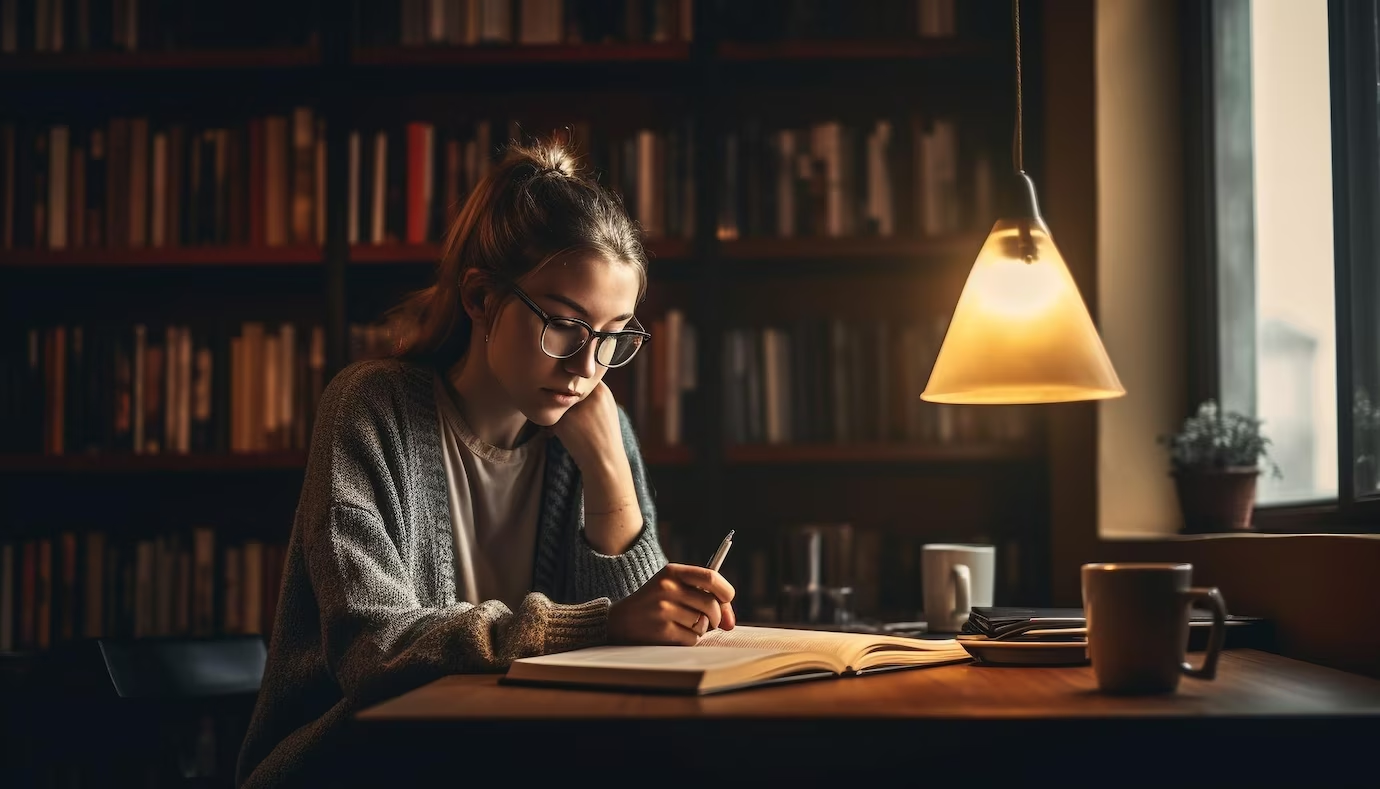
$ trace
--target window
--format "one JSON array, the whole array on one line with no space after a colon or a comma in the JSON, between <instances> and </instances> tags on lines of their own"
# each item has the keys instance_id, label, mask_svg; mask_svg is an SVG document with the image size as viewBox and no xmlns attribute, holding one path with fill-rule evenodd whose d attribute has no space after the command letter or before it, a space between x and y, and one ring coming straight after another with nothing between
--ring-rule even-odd
<instances>
[{"instance_id":1,"label":"window","mask_svg":"<svg viewBox=\"0 0 1380 789\"><path fill-rule=\"evenodd\" d=\"M1377 247L1380 129L1376 122L1380 77L1377 67L1377 0L1216 0L1185 4L1188 192L1192 198L1188 220L1192 355L1191 400L1216 397L1224 406L1262 418L1281 476L1263 474L1257 492L1258 526L1296 531L1342 526L1367 531L1380 527L1380 337Z\"/></svg>"},{"instance_id":2,"label":"window","mask_svg":"<svg viewBox=\"0 0 1380 789\"><path fill-rule=\"evenodd\" d=\"M1268 426L1282 477L1263 476L1258 493L1258 504L1335 498L1337 493L1337 418L1332 195L1327 0L1255 0L1250 9L1250 71L1253 141L1255 288L1255 410Z\"/></svg>"}]
</instances>

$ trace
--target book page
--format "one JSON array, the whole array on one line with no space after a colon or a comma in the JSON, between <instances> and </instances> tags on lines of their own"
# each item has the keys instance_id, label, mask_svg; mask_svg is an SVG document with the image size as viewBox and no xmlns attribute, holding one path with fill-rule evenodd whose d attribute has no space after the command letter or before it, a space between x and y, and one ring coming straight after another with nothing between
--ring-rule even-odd
<instances>
[{"instance_id":1,"label":"book page","mask_svg":"<svg viewBox=\"0 0 1380 789\"><path fill-rule=\"evenodd\" d=\"M954 639L914 639L888 635L740 625L731 631L715 630L702 637L698 646L753 648L827 653L833 655L850 670L856 671L875 666L893 664L920 664L964 657L968 654Z\"/></svg>"},{"instance_id":2,"label":"book page","mask_svg":"<svg viewBox=\"0 0 1380 789\"><path fill-rule=\"evenodd\" d=\"M754 649L732 650L705 650L701 652L675 646L600 646L565 652L522 658L523 663L542 665L574 666L585 665L631 669L686 669L701 670L730 667L750 664L775 655L777 650Z\"/></svg>"},{"instance_id":3,"label":"book page","mask_svg":"<svg viewBox=\"0 0 1380 789\"><path fill-rule=\"evenodd\" d=\"M751 648L688 648L679 646L640 645L636 646L599 646L514 660L505 676L505 680L516 682L591 685L630 688L657 688L704 693L772 681L840 674L844 669L831 654Z\"/></svg>"}]
</instances>

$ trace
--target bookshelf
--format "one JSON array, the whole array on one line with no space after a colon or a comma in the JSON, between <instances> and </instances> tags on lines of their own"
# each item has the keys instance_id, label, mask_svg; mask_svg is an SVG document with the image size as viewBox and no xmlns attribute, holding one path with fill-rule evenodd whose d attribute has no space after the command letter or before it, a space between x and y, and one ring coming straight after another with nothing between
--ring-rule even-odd
<instances>
[{"instance_id":1,"label":"bookshelf","mask_svg":"<svg viewBox=\"0 0 1380 789\"><path fill-rule=\"evenodd\" d=\"M296 356L313 356L323 382L355 357L355 333L406 291L427 283L445 213L435 209L419 236L401 224L376 235L346 185L366 167L377 133L397 144L411 134L433 135L435 155L498 144L514 129L530 134L569 125L603 174L650 226L651 288L643 321L660 340L679 330L677 352L694 353L667 366L665 342L609 379L635 417L676 559L706 557L728 527L748 536L728 559L748 611L768 609L774 529L812 516L843 519L895 543L891 557L911 556L921 540L996 541L1012 563L1007 594L1033 604L1043 599L1048 535L1042 419L1027 411L1017 429L991 428L978 410L941 412L916 400L935 337L995 214L985 178L1005 171L1009 141L1009 4L961 1L953 35L942 19L920 36L914 16L944 0L893 0L871 4L646 0L640 36L617 26L577 41L562 28L471 30L446 14L470 2L355 2L293 4L288 34L228 44L177 35L148 48L117 45L35 52L34 39L0 40L0 118L19 152L39 131L66 124L68 152L115 119L147 117L151 136L226 130L205 140L247 176L220 204L182 186L183 208L204 207L203 225L167 213L161 243L45 243L18 225L34 219L13 200L0 203L15 219L0 248L0 296L10 373L19 370L25 331L98 319L116 328L214 320L235 335L246 322L295 326ZM238 451L159 453L4 448L0 456L0 541L14 545L68 528L84 531L108 520L139 521L139 500L182 485L245 498L234 507L249 523L223 525L227 546L245 536L285 542L306 450L249 440ZM733 409L750 395L730 393L728 336L758 337L776 327L777 356L828 358L791 332L811 321L902 337L904 326L919 326L909 379L894 378L886 423L850 434L801 418L787 437L780 412L773 429L732 435ZM271 198L248 153L266 117L275 119L283 182ZM780 377L773 405L819 416L838 402L811 399L833 380ZM1028 144L1039 145L1040 36L1030 34L1026 62ZM919 595L900 581L873 596L881 617L905 618ZM648 196L623 157L646 154L668 167ZM677 368L674 418L645 377ZM112 483L141 493L120 499L134 511L115 512L87 494ZM37 476L58 504L35 501L23 488ZM267 223L261 199L280 201L272 229ZM1026 29L1039 31L1039 6L1029 4ZM431 26L415 16L418 8L440 9ZM850 179L852 191L828 192L834 178ZM148 528L190 529L201 512L183 522ZM827 10L813 19L790 11L807 7ZM293 407L293 431L311 413ZM301 344L315 328L321 335L316 349ZM769 503L804 500L815 510Z\"/></svg>"},{"instance_id":2,"label":"bookshelf","mask_svg":"<svg viewBox=\"0 0 1380 789\"><path fill-rule=\"evenodd\" d=\"M395 156L412 133L434 141L434 157L492 147L510 135L570 127L602 175L650 230L651 292L638 314L657 339L638 362L607 377L637 423L672 560L702 563L729 527L739 533L725 570L740 591L740 617L770 616L779 530L797 522L848 521L858 528L859 604L878 618L912 619L920 601L916 561L923 541L986 541L998 544L1007 600L1039 605L1047 594L1048 484L1043 419L1037 414L920 405L927 358L994 215L982 173L1004 173L1010 125L1009 4L995 0L961 0L957 19L929 18L946 0L846 2L639 0L618 5L643 16L522 27L521 8L559 9L561 3L513 1L509 29L474 27L450 12L479 6L478 0L354 0L342 3L241 3L242 23L208 10L230 33L219 40L181 18L91 29L89 45L38 46L39 35L0 33L0 392L0 573L14 578L6 647L37 655L75 628L83 597L62 591L95 545L119 547L101 583L145 571L144 596L91 621L91 633L269 632L276 579L304 469L312 399L329 377L380 340L363 332L406 291L425 285L438 255L443 210L411 231L405 203L375 234L366 200L346 187L372 163L370 146L384 133ZM185 442L191 451L135 451L129 433L102 427L112 403L88 402L83 434L70 425L72 399L53 405L44 337L56 327L85 326L88 337L128 337L137 323L158 339L166 325L189 326L194 348L209 350L218 391L201 417L193 417L196 373L185 361L169 400L186 409L170 436L201 423L218 438ZM68 215L65 237L34 228L35 194L23 185L53 159L20 160L38 135L66 126L65 152L93 157L91 135L118 119L147 119L146 187L157 179L154 139L202 140L203 173L221 172L222 195L192 188L189 168L142 220L110 216L112 191L130 194L130 167L107 170L106 198ZM293 404L268 408L275 385L234 366L232 343L249 323L258 343L276 335L279 381L293 381ZM1027 145L1040 146L1040 6L1026 4ZM193 596L211 610L196 626L173 605L209 561L212 589ZM14 602L42 585L52 594L44 638ZM439 180L432 201L465 191L478 159ZM264 124L278 147L273 187L265 180ZM23 579L25 551L48 558L49 575ZM648 191L637 179L639 156L665 166ZM869 357L870 336L892 337L890 357ZM67 0L18 0L19 9L77 7ZM881 370L892 371L884 397L870 398ZM854 425L833 420L836 412L877 415ZM109 379L93 378L95 393L109 395Z\"/></svg>"}]
</instances>

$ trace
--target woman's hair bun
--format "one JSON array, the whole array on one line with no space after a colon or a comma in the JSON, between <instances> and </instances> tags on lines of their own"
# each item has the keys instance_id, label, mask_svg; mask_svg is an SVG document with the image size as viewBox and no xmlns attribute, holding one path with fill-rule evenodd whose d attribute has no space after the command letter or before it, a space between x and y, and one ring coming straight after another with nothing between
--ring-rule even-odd
<instances>
[{"instance_id":1,"label":"woman's hair bun","mask_svg":"<svg viewBox=\"0 0 1380 789\"><path fill-rule=\"evenodd\" d=\"M524 144L514 144L509 149L509 155L531 166L538 176L558 176L575 177L579 170L575 154L562 142L555 140L545 140Z\"/></svg>"}]
</instances>

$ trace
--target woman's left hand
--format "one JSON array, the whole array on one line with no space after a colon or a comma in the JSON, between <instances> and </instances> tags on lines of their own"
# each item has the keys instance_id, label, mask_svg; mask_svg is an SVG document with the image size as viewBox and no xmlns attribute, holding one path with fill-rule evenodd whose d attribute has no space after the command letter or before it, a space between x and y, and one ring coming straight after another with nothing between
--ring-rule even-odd
<instances>
[{"instance_id":1,"label":"woman's left hand","mask_svg":"<svg viewBox=\"0 0 1380 789\"><path fill-rule=\"evenodd\" d=\"M627 468L628 462L622 439L620 420L614 396L606 384L600 380L585 398L568 409L551 429L585 475L595 475L610 468Z\"/></svg>"},{"instance_id":2,"label":"woman's left hand","mask_svg":"<svg viewBox=\"0 0 1380 789\"><path fill-rule=\"evenodd\" d=\"M616 555L625 551L641 531L643 522L630 465L623 442L617 405L609 388L601 380L585 399L570 408L551 429L581 470L586 538L594 549L606 555Z\"/></svg>"}]
</instances>

